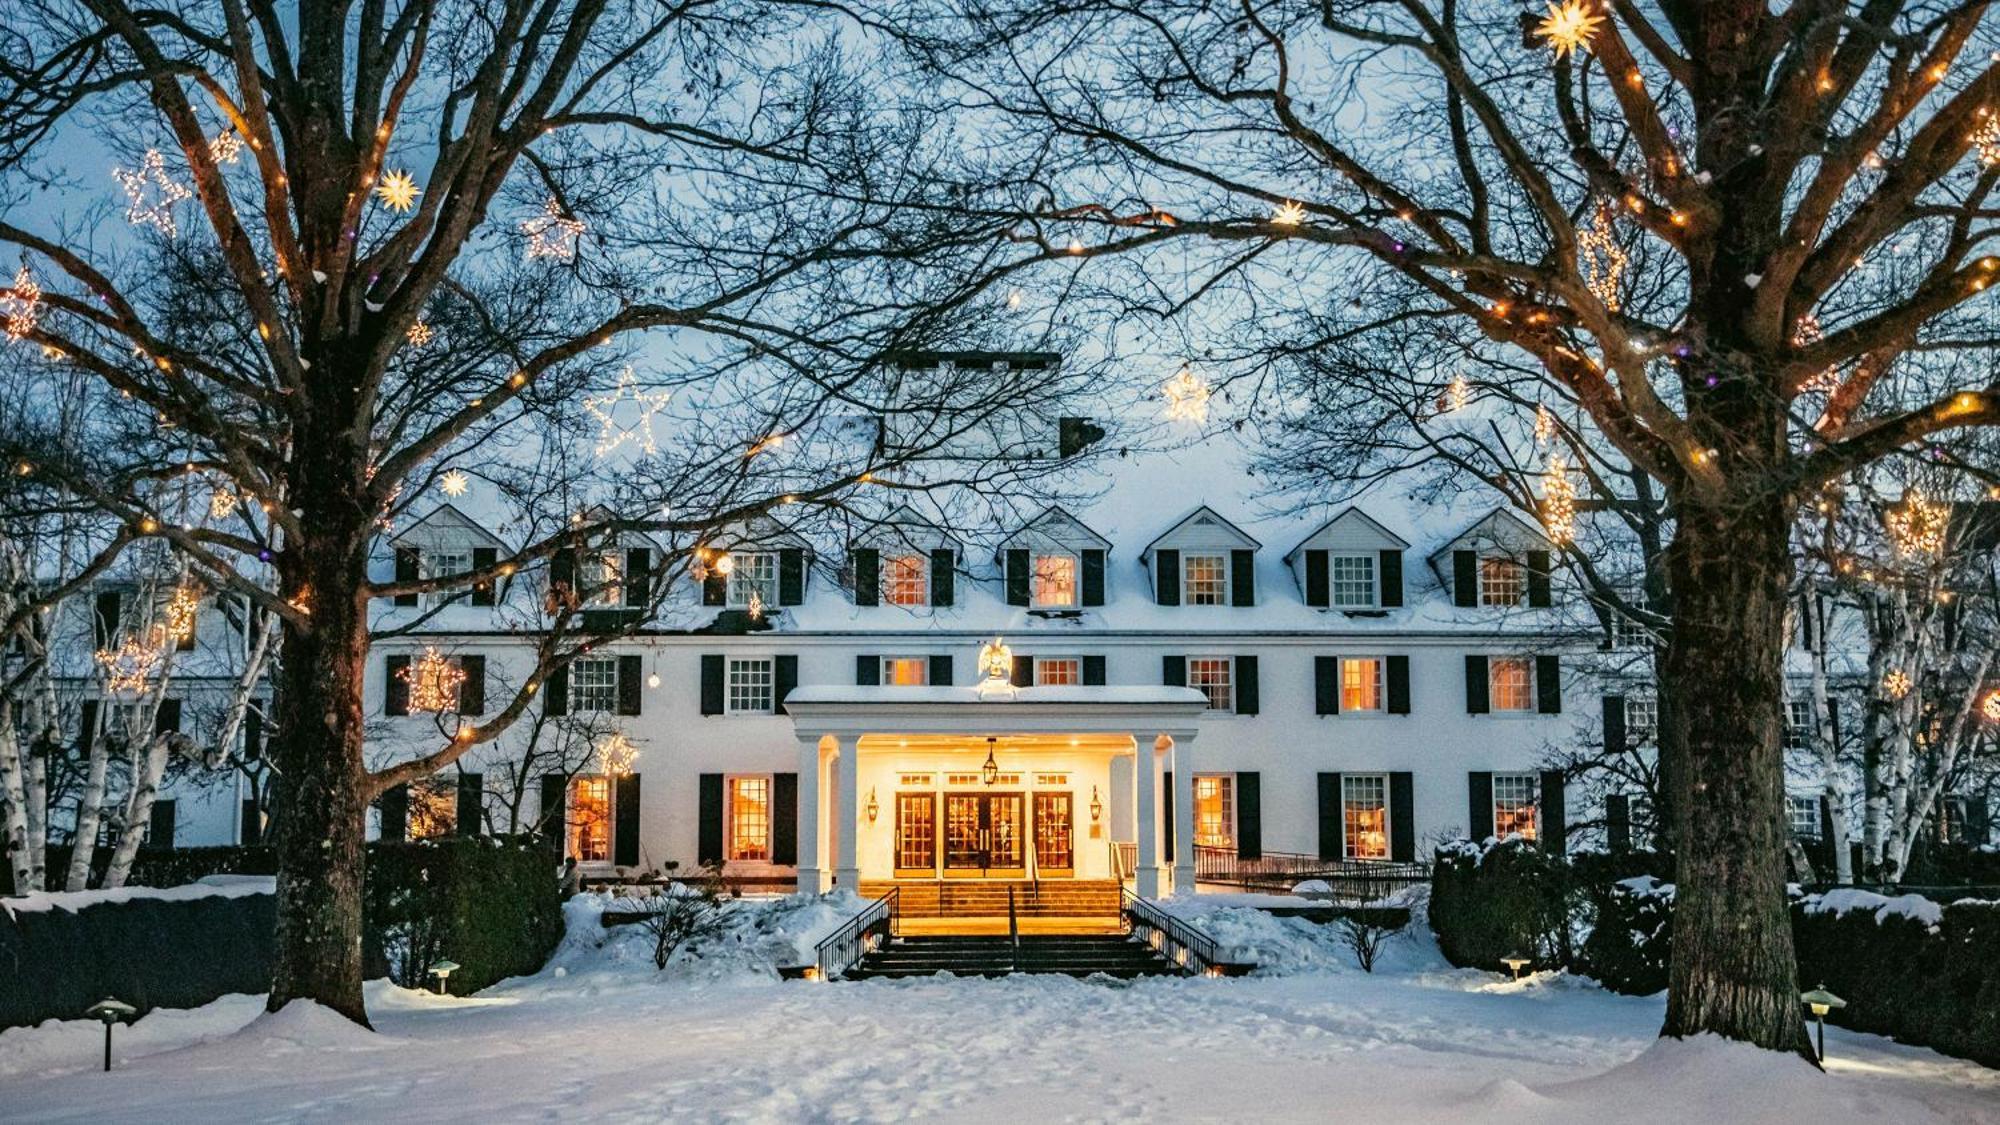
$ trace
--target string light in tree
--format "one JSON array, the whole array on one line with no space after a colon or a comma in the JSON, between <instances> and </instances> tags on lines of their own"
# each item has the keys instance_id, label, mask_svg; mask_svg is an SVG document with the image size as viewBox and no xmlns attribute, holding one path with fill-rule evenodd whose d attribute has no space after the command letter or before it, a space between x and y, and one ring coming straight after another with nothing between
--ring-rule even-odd
<instances>
[{"instance_id":1,"label":"string light in tree","mask_svg":"<svg viewBox=\"0 0 2000 1125\"><path fill-rule=\"evenodd\" d=\"M386 174L377 186L375 193L384 206L397 213L406 213L412 210L421 191L407 170L395 170Z\"/></svg>"},{"instance_id":2,"label":"string light in tree","mask_svg":"<svg viewBox=\"0 0 2000 1125\"><path fill-rule=\"evenodd\" d=\"M1009 292L1006 301L1007 307L1011 310L1018 310L1021 306L1023 302L1023 294L1017 289Z\"/></svg>"},{"instance_id":3,"label":"string light in tree","mask_svg":"<svg viewBox=\"0 0 2000 1125\"><path fill-rule=\"evenodd\" d=\"M178 643L188 641L193 637L201 596L201 590L191 583L181 583L176 589L164 611L163 616L166 638Z\"/></svg>"},{"instance_id":4,"label":"string light in tree","mask_svg":"<svg viewBox=\"0 0 2000 1125\"><path fill-rule=\"evenodd\" d=\"M626 776L631 775L639 754L638 749L622 731L613 732L600 741L597 747L598 771L608 776Z\"/></svg>"},{"instance_id":5,"label":"string light in tree","mask_svg":"<svg viewBox=\"0 0 2000 1125\"><path fill-rule=\"evenodd\" d=\"M429 344L434 337L434 329L423 320L418 320L411 324L406 331L406 339L412 345L420 348Z\"/></svg>"},{"instance_id":6,"label":"string light in tree","mask_svg":"<svg viewBox=\"0 0 2000 1125\"><path fill-rule=\"evenodd\" d=\"M1576 488L1569 476L1570 467L1567 455L1562 449L1555 449L1548 457L1543 480L1542 521L1553 542L1561 546L1572 542L1574 537Z\"/></svg>"},{"instance_id":7,"label":"string light in tree","mask_svg":"<svg viewBox=\"0 0 2000 1125\"><path fill-rule=\"evenodd\" d=\"M1591 42L1604 22L1604 17L1594 14L1585 0L1569 0L1559 5L1551 0L1536 31L1547 43L1558 59L1580 52L1589 52Z\"/></svg>"},{"instance_id":8,"label":"string light in tree","mask_svg":"<svg viewBox=\"0 0 2000 1125\"><path fill-rule=\"evenodd\" d=\"M219 489L211 494L209 501L209 513L211 519L223 519L235 512L241 502L240 498L234 493L226 489Z\"/></svg>"},{"instance_id":9,"label":"string light in tree","mask_svg":"<svg viewBox=\"0 0 2000 1125\"><path fill-rule=\"evenodd\" d=\"M1591 223L1578 234L1577 245L1587 287L1609 311L1617 312L1621 306L1621 292L1624 274L1629 262L1629 254L1618 244L1611 205L1602 203L1595 211Z\"/></svg>"},{"instance_id":10,"label":"string light in tree","mask_svg":"<svg viewBox=\"0 0 2000 1125\"><path fill-rule=\"evenodd\" d=\"M156 149L149 149L138 172L114 167L114 175L128 197L127 220L136 225L150 225L169 237L177 236L177 223L173 214L173 206L191 197L191 191L167 175L163 155Z\"/></svg>"},{"instance_id":11,"label":"string light in tree","mask_svg":"<svg viewBox=\"0 0 2000 1125\"><path fill-rule=\"evenodd\" d=\"M1471 386L1465 375L1461 372L1455 375L1447 385L1440 397L1439 405L1441 410L1447 413L1453 413L1464 409L1470 404Z\"/></svg>"},{"instance_id":12,"label":"string light in tree","mask_svg":"<svg viewBox=\"0 0 2000 1125\"><path fill-rule=\"evenodd\" d=\"M668 403L672 391L648 392L640 390L633 367L627 365L622 371L614 393L606 397L589 397L584 400L585 409L601 423L600 437L595 452L600 459L619 449L629 441L635 441L642 452L649 456L657 453L653 430L653 417ZM640 416L635 426L621 426L613 415L619 404L628 401L638 404Z\"/></svg>"},{"instance_id":13,"label":"string light in tree","mask_svg":"<svg viewBox=\"0 0 2000 1125\"><path fill-rule=\"evenodd\" d=\"M17 341L32 333L38 325L44 303L42 287L34 280L32 270L24 263L19 269L7 294L0 298L0 316L4 316L4 330L9 342Z\"/></svg>"},{"instance_id":14,"label":"string light in tree","mask_svg":"<svg viewBox=\"0 0 2000 1125\"><path fill-rule=\"evenodd\" d=\"M460 687L466 677L464 671L433 646L427 646L414 662L398 672L409 688L409 709L414 712L442 712L455 709L458 705Z\"/></svg>"},{"instance_id":15,"label":"string light in tree","mask_svg":"<svg viewBox=\"0 0 2000 1125\"><path fill-rule=\"evenodd\" d=\"M1272 225L1287 226L1293 226L1300 225L1305 220L1307 213L1303 204L1294 200L1287 200L1277 208L1271 220Z\"/></svg>"},{"instance_id":16,"label":"string light in tree","mask_svg":"<svg viewBox=\"0 0 2000 1125\"><path fill-rule=\"evenodd\" d=\"M753 588L746 604L746 613L749 620L754 621L761 620L765 613L765 606L760 591Z\"/></svg>"},{"instance_id":17,"label":"string light in tree","mask_svg":"<svg viewBox=\"0 0 2000 1125\"><path fill-rule=\"evenodd\" d=\"M2000 689L1991 692L1986 696L1982 706L1982 714L1985 719L1990 722L2000 723Z\"/></svg>"},{"instance_id":18,"label":"string light in tree","mask_svg":"<svg viewBox=\"0 0 2000 1125\"><path fill-rule=\"evenodd\" d=\"M1207 421L1212 388L1208 382L1185 366L1162 386L1162 391L1167 403L1166 415L1169 420L1202 423Z\"/></svg>"},{"instance_id":19,"label":"string light in tree","mask_svg":"<svg viewBox=\"0 0 2000 1125\"><path fill-rule=\"evenodd\" d=\"M1537 403L1533 434L1536 444L1540 447L1547 447L1553 440L1556 435L1557 427L1555 416L1544 403Z\"/></svg>"},{"instance_id":20,"label":"string light in tree","mask_svg":"<svg viewBox=\"0 0 2000 1125\"><path fill-rule=\"evenodd\" d=\"M1888 509L1884 516L1885 525L1899 555L1904 557L1937 556L1943 549L1950 517L1949 505L1929 502L1920 491L1911 489L1901 503Z\"/></svg>"},{"instance_id":21,"label":"string light in tree","mask_svg":"<svg viewBox=\"0 0 2000 1125\"><path fill-rule=\"evenodd\" d=\"M523 222L520 227L527 238L527 258L531 260L551 258L566 262L574 260L580 238L587 227L582 220L564 214L560 202L552 196L546 202L542 214Z\"/></svg>"},{"instance_id":22,"label":"string light in tree","mask_svg":"<svg viewBox=\"0 0 2000 1125\"><path fill-rule=\"evenodd\" d=\"M1981 121L1974 133L1972 139L1977 149L1980 162L1983 166L1990 167L2000 163L2000 114L1995 114L1988 108L1983 108L1979 114Z\"/></svg>"},{"instance_id":23,"label":"string light in tree","mask_svg":"<svg viewBox=\"0 0 2000 1125\"><path fill-rule=\"evenodd\" d=\"M1907 696L1914 686L1911 678L1904 670L1896 669L1889 672L1885 677L1883 683L1883 690L1888 697L1895 700L1900 700Z\"/></svg>"},{"instance_id":24,"label":"string light in tree","mask_svg":"<svg viewBox=\"0 0 2000 1125\"><path fill-rule=\"evenodd\" d=\"M235 165L239 162L243 144L241 136L233 126L225 129L210 141L208 150L211 160L218 165Z\"/></svg>"},{"instance_id":25,"label":"string light in tree","mask_svg":"<svg viewBox=\"0 0 2000 1125\"><path fill-rule=\"evenodd\" d=\"M468 493L470 485L469 475L458 469L451 469L442 475L439 482L440 491L447 496L455 498L462 497Z\"/></svg>"},{"instance_id":26,"label":"string light in tree","mask_svg":"<svg viewBox=\"0 0 2000 1125\"><path fill-rule=\"evenodd\" d=\"M106 672L106 693L117 695L126 693L142 694L147 690L153 673L162 657L159 649L129 636L114 649L97 650L94 654L94 661Z\"/></svg>"}]
</instances>

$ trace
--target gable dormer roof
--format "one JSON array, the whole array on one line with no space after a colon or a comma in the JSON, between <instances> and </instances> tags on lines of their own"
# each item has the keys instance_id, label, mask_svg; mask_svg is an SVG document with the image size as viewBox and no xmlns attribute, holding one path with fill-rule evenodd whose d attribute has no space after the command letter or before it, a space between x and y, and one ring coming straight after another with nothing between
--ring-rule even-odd
<instances>
[{"instance_id":1,"label":"gable dormer roof","mask_svg":"<svg viewBox=\"0 0 2000 1125\"><path fill-rule=\"evenodd\" d=\"M1220 546L1254 550L1261 549L1262 544L1204 503L1171 526L1142 549L1142 554L1149 553L1166 541L1194 533L1198 530L1208 532L1231 541Z\"/></svg>"},{"instance_id":2,"label":"gable dormer roof","mask_svg":"<svg viewBox=\"0 0 2000 1125\"><path fill-rule=\"evenodd\" d=\"M961 545L947 530L905 503L862 528L852 537L851 546L891 550L901 549L920 550L947 549L957 551Z\"/></svg>"},{"instance_id":3,"label":"gable dormer roof","mask_svg":"<svg viewBox=\"0 0 2000 1125\"><path fill-rule=\"evenodd\" d=\"M1434 562L1456 549L1487 549L1496 548L1507 551L1550 550L1554 546L1542 531L1507 507L1497 507L1430 555L1429 560Z\"/></svg>"},{"instance_id":4,"label":"gable dormer roof","mask_svg":"<svg viewBox=\"0 0 2000 1125\"><path fill-rule=\"evenodd\" d=\"M1045 543L1072 549L1091 548L1109 551L1112 544L1061 506L1052 504L1036 516L1001 540L997 549L1029 547Z\"/></svg>"},{"instance_id":5,"label":"gable dormer roof","mask_svg":"<svg viewBox=\"0 0 2000 1125\"><path fill-rule=\"evenodd\" d=\"M629 548L648 547L656 551L663 550L660 541L646 532L633 529L617 531L604 546ZM620 516L604 505L595 505L585 510L583 514L586 522L602 521L607 523L616 522Z\"/></svg>"},{"instance_id":6,"label":"gable dormer roof","mask_svg":"<svg viewBox=\"0 0 2000 1125\"><path fill-rule=\"evenodd\" d=\"M1358 549L1408 549L1410 544L1355 506L1349 506L1311 532L1283 557L1289 565L1307 548L1337 546Z\"/></svg>"},{"instance_id":7,"label":"gable dormer roof","mask_svg":"<svg viewBox=\"0 0 2000 1125\"><path fill-rule=\"evenodd\" d=\"M805 538L777 519L766 514L756 514L738 523L718 529L703 545L712 550L752 552L792 549L811 551L811 544Z\"/></svg>"},{"instance_id":8,"label":"gable dormer roof","mask_svg":"<svg viewBox=\"0 0 2000 1125\"><path fill-rule=\"evenodd\" d=\"M475 546L488 546L504 550L507 544L483 525L466 515L454 504L442 503L391 537L391 542L398 546L422 548L462 543Z\"/></svg>"}]
</instances>

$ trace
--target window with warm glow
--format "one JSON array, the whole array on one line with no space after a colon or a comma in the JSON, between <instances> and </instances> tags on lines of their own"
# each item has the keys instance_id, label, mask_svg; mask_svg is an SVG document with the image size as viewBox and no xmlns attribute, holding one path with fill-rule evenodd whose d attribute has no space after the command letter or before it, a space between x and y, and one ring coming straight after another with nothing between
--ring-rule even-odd
<instances>
[{"instance_id":1,"label":"window with warm glow","mask_svg":"<svg viewBox=\"0 0 2000 1125\"><path fill-rule=\"evenodd\" d=\"M611 856L610 843L611 817L610 778L600 775L574 777L569 786L567 824L568 854L583 862L608 862Z\"/></svg>"},{"instance_id":2,"label":"window with warm glow","mask_svg":"<svg viewBox=\"0 0 2000 1125\"><path fill-rule=\"evenodd\" d=\"M1234 847L1234 828L1231 777L1227 775L1197 775L1194 779L1194 799L1195 841L1198 846L1219 847Z\"/></svg>"},{"instance_id":3,"label":"window with warm glow","mask_svg":"<svg viewBox=\"0 0 2000 1125\"><path fill-rule=\"evenodd\" d=\"M1479 576L1479 602L1485 606L1518 606L1524 601L1526 593L1525 567L1518 561L1506 556L1487 556L1480 559Z\"/></svg>"},{"instance_id":4,"label":"window with warm glow","mask_svg":"<svg viewBox=\"0 0 2000 1125\"><path fill-rule=\"evenodd\" d=\"M1233 710L1232 657L1187 657L1187 685L1203 692L1208 698L1208 709L1227 712Z\"/></svg>"},{"instance_id":5,"label":"window with warm glow","mask_svg":"<svg viewBox=\"0 0 2000 1125\"><path fill-rule=\"evenodd\" d=\"M1375 570L1377 561L1373 555L1333 555L1330 560L1330 585L1331 605L1336 608L1373 608L1377 603Z\"/></svg>"},{"instance_id":6,"label":"window with warm glow","mask_svg":"<svg viewBox=\"0 0 2000 1125\"><path fill-rule=\"evenodd\" d=\"M1536 709L1536 701L1533 682L1533 660L1527 657L1493 657L1488 661L1491 710L1498 712L1528 712Z\"/></svg>"},{"instance_id":7,"label":"window with warm glow","mask_svg":"<svg viewBox=\"0 0 2000 1125\"><path fill-rule=\"evenodd\" d=\"M772 553L732 553L730 557L733 565L727 579L727 606L734 608L747 608L751 605L753 592L760 606L773 607L778 606L778 556Z\"/></svg>"},{"instance_id":8,"label":"window with warm glow","mask_svg":"<svg viewBox=\"0 0 2000 1125\"><path fill-rule=\"evenodd\" d=\"M1044 607L1069 607L1078 605L1078 561L1074 555L1038 555L1033 558L1031 599L1033 605Z\"/></svg>"},{"instance_id":9,"label":"window with warm glow","mask_svg":"<svg viewBox=\"0 0 2000 1125\"><path fill-rule=\"evenodd\" d=\"M624 597L624 559L622 553L612 551L590 556L584 561L582 577L589 604L611 607L623 606Z\"/></svg>"},{"instance_id":10,"label":"window with warm glow","mask_svg":"<svg viewBox=\"0 0 2000 1125\"><path fill-rule=\"evenodd\" d=\"M1378 658L1343 658L1340 662L1341 684L1340 708L1344 712L1364 712L1384 710L1384 682L1383 661Z\"/></svg>"},{"instance_id":11,"label":"window with warm glow","mask_svg":"<svg viewBox=\"0 0 2000 1125\"><path fill-rule=\"evenodd\" d=\"M729 659L726 669L726 694L727 710L731 713L770 713L774 711L774 674L773 661L767 658L757 659Z\"/></svg>"},{"instance_id":12,"label":"window with warm glow","mask_svg":"<svg viewBox=\"0 0 2000 1125\"><path fill-rule=\"evenodd\" d=\"M881 587L882 600L887 604L908 607L922 607L929 603L929 560L922 554L906 554L882 558Z\"/></svg>"},{"instance_id":13,"label":"window with warm glow","mask_svg":"<svg viewBox=\"0 0 2000 1125\"><path fill-rule=\"evenodd\" d=\"M1075 657L1035 657L1035 684L1046 686L1069 686L1081 684L1081 660Z\"/></svg>"},{"instance_id":14,"label":"window with warm glow","mask_svg":"<svg viewBox=\"0 0 2000 1125\"><path fill-rule=\"evenodd\" d=\"M928 684L929 662L928 657L883 657L881 672L881 683L894 686L924 686Z\"/></svg>"},{"instance_id":15,"label":"window with warm glow","mask_svg":"<svg viewBox=\"0 0 2000 1125\"><path fill-rule=\"evenodd\" d=\"M1380 775L1342 775L1344 838L1344 855L1349 860L1375 860L1388 858L1389 849L1386 802L1387 779Z\"/></svg>"},{"instance_id":16,"label":"window with warm glow","mask_svg":"<svg viewBox=\"0 0 2000 1125\"><path fill-rule=\"evenodd\" d=\"M1497 773L1492 777L1494 810L1493 815L1495 836L1503 838L1512 833L1531 840L1537 837L1538 777L1531 773L1507 774Z\"/></svg>"},{"instance_id":17,"label":"window with warm glow","mask_svg":"<svg viewBox=\"0 0 2000 1125\"><path fill-rule=\"evenodd\" d=\"M1183 581L1183 603L1189 605L1226 605L1227 583L1227 556L1220 554L1184 554L1182 559Z\"/></svg>"},{"instance_id":18,"label":"window with warm glow","mask_svg":"<svg viewBox=\"0 0 2000 1125\"><path fill-rule=\"evenodd\" d=\"M434 839L451 835L456 831L457 809L457 789L454 783L441 779L431 778L410 783L408 790L408 803L406 827L408 838L412 840Z\"/></svg>"},{"instance_id":19,"label":"window with warm glow","mask_svg":"<svg viewBox=\"0 0 2000 1125\"><path fill-rule=\"evenodd\" d=\"M731 778L729 784L729 821L730 829L728 858L733 861L767 861L770 857L770 778L761 776Z\"/></svg>"},{"instance_id":20,"label":"window with warm glow","mask_svg":"<svg viewBox=\"0 0 2000 1125\"><path fill-rule=\"evenodd\" d=\"M573 711L614 711L617 703L617 664L615 658L581 658L570 665L570 706Z\"/></svg>"}]
</instances>

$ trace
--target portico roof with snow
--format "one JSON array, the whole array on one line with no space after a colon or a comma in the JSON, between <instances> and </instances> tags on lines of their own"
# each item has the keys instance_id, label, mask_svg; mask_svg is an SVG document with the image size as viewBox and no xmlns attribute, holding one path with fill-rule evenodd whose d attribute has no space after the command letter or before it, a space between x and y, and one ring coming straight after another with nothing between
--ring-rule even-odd
<instances>
[{"instance_id":1,"label":"portico roof with snow","mask_svg":"<svg viewBox=\"0 0 2000 1125\"><path fill-rule=\"evenodd\" d=\"M1191 738L1198 718L1208 706L1206 696L1195 688L1170 686L1056 686L986 689L969 686L814 686L795 688L783 702L801 739L823 734L905 732L982 735L997 732L1044 733L1092 733L1112 731Z\"/></svg>"}]
</instances>

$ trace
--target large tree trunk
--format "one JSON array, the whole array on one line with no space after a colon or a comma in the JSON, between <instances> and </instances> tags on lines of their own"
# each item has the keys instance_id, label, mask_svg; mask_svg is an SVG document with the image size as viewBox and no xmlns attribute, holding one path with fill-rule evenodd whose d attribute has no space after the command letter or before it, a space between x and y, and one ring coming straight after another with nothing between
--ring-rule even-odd
<instances>
[{"instance_id":1,"label":"large tree trunk","mask_svg":"<svg viewBox=\"0 0 2000 1125\"><path fill-rule=\"evenodd\" d=\"M1678 883L1665 1036L1713 1034L1811 1056L1799 1002L1785 883L1786 847L1781 739L1783 627L1791 567L1787 537L1790 520L1783 499L1705 505L1689 497L1679 507L1680 523L1668 556L1675 601L1675 625L1668 653L1669 680L1684 688L1666 721L1678 724L1680 760L1674 770Z\"/></svg>"},{"instance_id":2,"label":"large tree trunk","mask_svg":"<svg viewBox=\"0 0 2000 1125\"><path fill-rule=\"evenodd\" d=\"M29 837L29 786L27 782L26 755L15 719L15 708L9 700L0 697L0 847L11 869L15 893L23 894L44 889L35 876Z\"/></svg>"}]
</instances>

